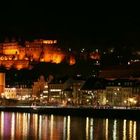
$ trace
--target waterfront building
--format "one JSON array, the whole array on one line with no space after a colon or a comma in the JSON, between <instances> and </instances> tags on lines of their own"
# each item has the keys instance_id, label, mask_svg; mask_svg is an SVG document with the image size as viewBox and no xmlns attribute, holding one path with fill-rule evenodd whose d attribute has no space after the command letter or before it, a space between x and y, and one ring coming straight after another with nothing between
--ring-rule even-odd
<instances>
[{"instance_id":1,"label":"waterfront building","mask_svg":"<svg viewBox=\"0 0 140 140\"><path fill-rule=\"evenodd\" d=\"M78 104L80 104L80 97L81 91L80 90L84 84L86 80L82 77L83 76L78 75L74 77L73 78L72 88L73 90L73 101L75 105Z\"/></svg>"},{"instance_id":2,"label":"waterfront building","mask_svg":"<svg viewBox=\"0 0 140 140\"><path fill-rule=\"evenodd\" d=\"M16 88L10 87L6 88L5 88L4 93L2 93L2 98L11 99L17 99L17 97Z\"/></svg>"},{"instance_id":3,"label":"waterfront building","mask_svg":"<svg viewBox=\"0 0 140 140\"><path fill-rule=\"evenodd\" d=\"M42 74L38 79L38 80L33 83L32 92L32 97L35 98L39 98L43 95L43 91L44 91L46 84L47 86L47 82L46 82L44 77Z\"/></svg>"},{"instance_id":4,"label":"waterfront building","mask_svg":"<svg viewBox=\"0 0 140 140\"><path fill-rule=\"evenodd\" d=\"M31 98L32 94L32 82L30 81L26 82L28 81L22 81L20 82L7 82L5 87L4 94L3 92L2 96L8 99L12 99L25 100Z\"/></svg>"},{"instance_id":5,"label":"waterfront building","mask_svg":"<svg viewBox=\"0 0 140 140\"><path fill-rule=\"evenodd\" d=\"M107 83L106 88L106 101L109 105L114 106L127 106L136 105L138 102L138 98L140 94L140 86L139 81L135 80L125 79L117 79L113 80L109 80Z\"/></svg>"},{"instance_id":6,"label":"waterfront building","mask_svg":"<svg viewBox=\"0 0 140 140\"><path fill-rule=\"evenodd\" d=\"M92 77L88 79L82 87L80 91L81 91L80 98L80 104L85 105L97 106L102 104L103 105L107 104L106 103L104 97L105 99L106 85L106 80L101 78L96 78Z\"/></svg>"},{"instance_id":7,"label":"waterfront building","mask_svg":"<svg viewBox=\"0 0 140 140\"><path fill-rule=\"evenodd\" d=\"M98 105L103 106L101 105L114 106L132 106L139 105L140 101L140 81L136 80L124 79L106 80L101 78L91 78L89 79L88 79L81 89L81 93L80 97L82 105L83 104Z\"/></svg>"},{"instance_id":8,"label":"waterfront building","mask_svg":"<svg viewBox=\"0 0 140 140\"><path fill-rule=\"evenodd\" d=\"M5 75L4 73L0 73L0 85L1 97L4 97L8 99L16 99L20 100L37 99L41 102L46 102L47 104L52 103L50 104L54 103L55 105L59 104L63 104L68 105L66 104L75 105L81 105L102 106L139 106L140 104L140 80L136 78L120 79L122 78L114 79L108 78L108 79L93 77L91 77L87 80L83 79L80 75L71 78L67 77L58 77L54 78L51 74L46 81L45 77L41 75L38 79L38 80L34 82L29 80L23 80L11 81L11 79L7 79L5 82Z\"/></svg>"},{"instance_id":9,"label":"waterfront building","mask_svg":"<svg viewBox=\"0 0 140 140\"><path fill-rule=\"evenodd\" d=\"M45 100L51 103L55 102L58 103L63 103L65 102L67 104L79 104L79 101L80 89L85 81L83 78L79 77L70 78L66 77L55 78L55 79L51 77L50 79L49 77L48 83L47 81L44 87L43 94L41 98L43 98L43 100Z\"/></svg>"},{"instance_id":10,"label":"waterfront building","mask_svg":"<svg viewBox=\"0 0 140 140\"><path fill-rule=\"evenodd\" d=\"M50 102L59 103L63 103L64 101L71 100L69 97L73 97L72 94L72 79L67 77L64 77L60 78L56 78L58 79L54 78L48 85L48 101Z\"/></svg>"},{"instance_id":11,"label":"waterfront building","mask_svg":"<svg viewBox=\"0 0 140 140\"><path fill-rule=\"evenodd\" d=\"M41 94L41 98L44 102L44 99L47 104L48 98L48 82L46 82L44 86L43 93Z\"/></svg>"}]
</instances>

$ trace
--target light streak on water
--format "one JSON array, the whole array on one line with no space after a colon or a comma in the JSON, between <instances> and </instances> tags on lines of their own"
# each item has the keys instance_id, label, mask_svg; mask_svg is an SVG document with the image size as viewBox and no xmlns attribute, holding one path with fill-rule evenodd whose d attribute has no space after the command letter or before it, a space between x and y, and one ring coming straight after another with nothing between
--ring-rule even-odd
<instances>
[{"instance_id":1,"label":"light streak on water","mask_svg":"<svg viewBox=\"0 0 140 140\"><path fill-rule=\"evenodd\" d=\"M90 138L88 139L93 140L93 132L94 134L93 129L93 118L91 118L90 121Z\"/></svg>"},{"instance_id":2,"label":"light streak on water","mask_svg":"<svg viewBox=\"0 0 140 140\"><path fill-rule=\"evenodd\" d=\"M126 140L126 120L123 120L123 140Z\"/></svg>"},{"instance_id":3,"label":"light streak on water","mask_svg":"<svg viewBox=\"0 0 140 140\"><path fill-rule=\"evenodd\" d=\"M113 140L117 140L117 120L115 118L113 126Z\"/></svg>"},{"instance_id":4,"label":"light streak on water","mask_svg":"<svg viewBox=\"0 0 140 140\"><path fill-rule=\"evenodd\" d=\"M136 132L137 128L137 124L135 120L134 122L133 129L133 140L137 140L137 136Z\"/></svg>"},{"instance_id":5,"label":"light streak on water","mask_svg":"<svg viewBox=\"0 0 140 140\"><path fill-rule=\"evenodd\" d=\"M106 122L105 125L105 134L106 140L108 140L108 119L106 119L105 122Z\"/></svg>"},{"instance_id":6,"label":"light streak on water","mask_svg":"<svg viewBox=\"0 0 140 140\"><path fill-rule=\"evenodd\" d=\"M63 140L66 140L66 133L67 127L66 120L66 116L64 116L63 129Z\"/></svg>"},{"instance_id":7,"label":"light streak on water","mask_svg":"<svg viewBox=\"0 0 140 140\"><path fill-rule=\"evenodd\" d=\"M15 130L15 113L12 113L11 128L11 140L14 140ZM26 133L26 135L27 135L27 134Z\"/></svg>"},{"instance_id":8,"label":"light streak on water","mask_svg":"<svg viewBox=\"0 0 140 140\"><path fill-rule=\"evenodd\" d=\"M129 121L129 139L133 140L131 139L133 139L133 130L132 125L132 121L133 120Z\"/></svg>"},{"instance_id":9,"label":"light streak on water","mask_svg":"<svg viewBox=\"0 0 140 140\"><path fill-rule=\"evenodd\" d=\"M1 128L1 140L3 140L4 128L4 112L2 110L1 115L1 126L0 124Z\"/></svg>"},{"instance_id":10,"label":"light streak on water","mask_svg":"<svg viewBox=\"0 0 140 140\"><path fill-rule=\"evenodd\" d=\"M89 117L86 117L86 140L89 140Z\"/></svg>"},{"instance_id":11,"label":"light streak on water","mask_svg":"<svg viewBox=\"0 0 140 140\"><path fill-rule=\"evenodd\" d=\"M39 119L39 139L41 140L42 138L42 116L40 114Z\"/></svg>"},{"instance_id":12,"label":"light streak on water","mask_svg":"<svg viewBox=\"0 0 140 140\"><path fill-rule=\"evenodd\" d=\"M67 140L70 140L70 126L71 124L70 123L71 119L70 121L70 116L68 116L67 119Z\"/></svg>"},{"instance_id":13,"label":"light streak on water","mask_svg":"<svg viewBox=\"0 0 140 140\"><path fill-rule=\"evenodd\" d=\"M27 140L31 138L33 138L30 140L60 140L58 139L65 140L71 140L72 138L76 138L76 140L82 139L87 140L99 139L108 140L112 139L113 140L120 140L118 139L127 140L135 140L140 139L140 135L139 130L140 123L139 121L131 120L123 119L125 120L113 119L101 119L96 118L96 119L88 117L78 117L68 116L46 115L40 115L31 113L29 113L0 112L0 140L13 140L17 139L22 140Z\"/></svg>"},{"instance_id":14,"label":"light streak on water","mask_svg":"<svg viewBox=\"0 0 140 140\"><path fill-rule=\"evenodd\" d=\"M53 140L53 129L54 123L53 125L54 120L54 116L52 114L51 116L50 129L50 140Z\"/></svg>"}]
</instances>

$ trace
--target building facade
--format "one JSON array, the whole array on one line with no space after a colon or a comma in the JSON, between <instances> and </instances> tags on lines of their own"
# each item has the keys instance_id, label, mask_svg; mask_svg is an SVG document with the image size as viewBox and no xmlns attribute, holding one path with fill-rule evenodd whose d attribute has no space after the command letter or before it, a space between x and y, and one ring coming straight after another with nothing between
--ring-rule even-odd
<instances>
[{"instance_id":1,"label":"building facade","mask_svg":"<svg viewBox=\"0 0 140 140\"><path fill-rule=\"evenodd\" d=\"M92 80L88 80L82 88L81 91L81 102L83 102L83 104L86 104L102 106L135 106L139 105L140 101L140 81L136 80L124 79L106 80L98 79L90 79Z\"/></svg>"}]
</instances>

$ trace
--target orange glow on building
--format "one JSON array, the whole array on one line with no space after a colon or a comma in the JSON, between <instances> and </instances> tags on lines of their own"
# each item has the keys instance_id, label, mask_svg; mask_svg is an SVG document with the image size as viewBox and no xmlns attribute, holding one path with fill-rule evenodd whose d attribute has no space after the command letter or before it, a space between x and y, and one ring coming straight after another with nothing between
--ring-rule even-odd
<instances>
[{"instance_id":1,"label":"orange glow on building","mask_svg":"<svg viewBox=\"0 0 140 140\"><path fill-rule=\"evenodd\" d=\"M70 65L74 65L75 64L77 59L76 54L76 53L71 52L71 49L68 51L70 51L68 54L67 51L60 50L62 49L58 47L57 40L50 40L36 39L38 40L29 41L25 41L23 45L23 47L20 43L13 40L10 42L7 41L3 43L0 43L0 66L2 66L6 68L6 69L15 68L19 70L22 69L28 69L32 67L30 64L30 62L48 62L58 64L65 61L69 63ZM81 56L83 57L78 58L78 60L82 60L83 59L87 60L89 58L93 60L100 60L100 55L98 49L96 49L96 50L87 54L82 49Z\"/></svg>"},{"instance_id":2,"label":"orange glow on building","mask_svg":"<svg viewBox=\"0 0 140 140\"><path fill-rule=\"evenodd\" d=\"M75 58L73 57L75 56L70 56L70 65L74 65L76 62Z\"/></svg>"},{"instance_id":3,"label":"orange glow on building","mask_svg":"<svg viewBox=\"0 0 140 140\"><path fill-rule=\"evenodd\" d=\"M4 42L3 47L2 51L3 49L3 54L8 55L12 55L19 54L19 49L20 45L16 42L11 42L9 43L5 43Z\"/></svg>"},{"instance_id":4,"label":"orange glow on building","mask_svg":"<svg viewBox=\"0 0 140 140\"><path fill-rule=\"evenodd\" d=\"M17 53L18 55L19 53L19 51L15 49L7 49L9 50L5 49L3 52L3 54L8 55L14 54L13 55Z\"/></svg>"},{"instance_id":5,"label":"orange glow on building","mask_svg":"<svg viewBox=\"0 0 140 140\"><path fill-rule=\"evenodd\" d=\"M96 52L91 52L90 54L90 58L96 60L100 60L100 56L99 52L94 51Z\"/></svg>"},{"instance_id":6,"label":"orange glow on building","mask_svg":"<svg viewBox=\"0 0 140 140\"><path fill-rule=\"evenodd\" d=\"M62 62L65 57L65 54L61 52L51 51L49 52L44 54L44 58L43 56L45 62L49 62L56 63L57 64Z\"/></svg>"},{"instance_id":7,"label":"orange glow on building","mask_svg":"<svg viewBox=\"0 0 140 140\"><path fill-rule=\"evenodd\" d=\"M47 40L39 39L31 42L27 41L25 42L24 47L18 44L20 43L16 42L8 42L0 43L0 53L1 51L0 58L0 66L3 66L9 69L12 67L17 69L19 70L24 68L28 68L30 67L29 64L30 61L45 62L49 62L58 64L62 62L65 58L66 57L66 53L64 52L59 48L58 49L57 40ZM74 57L70 57L70 65L71 65L75 64L75 60Z\"/></svg>"}]
</instances>

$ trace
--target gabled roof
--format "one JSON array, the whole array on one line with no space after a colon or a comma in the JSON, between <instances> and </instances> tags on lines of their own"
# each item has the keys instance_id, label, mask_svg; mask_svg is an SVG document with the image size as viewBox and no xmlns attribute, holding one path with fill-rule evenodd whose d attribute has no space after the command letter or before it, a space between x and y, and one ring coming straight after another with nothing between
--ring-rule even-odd
<instances>
[{"instance_id":1,"label":"gabled roof","mask_svg":"<svg viewBox=\"0 0 140 140\"><path fill-rule=\"evenodd\" d=\"M86 81L86 78L85 78L81 76L73 76L72 79L76 81Z\"/></svg>"},{"instance_id":2,"label":"gabled roof","mask_svg":"<svg viewBox=\"0 0 140 140\"><path fill-rule=\"evenodd\" d=\"M81 89L82 90L92 90L105 89L106 87L106 80L101 78L89 78L85 83Z\"/></svg>"},{"instance_id":3,"label":"gabled roof","mask_svg":"<svg viewBox=\"0 0 140 140\"><path fill-rule=\"evenodd\" d=\"M66 81L70 79L69 77L58 77L60 78L55 78L49 83L52 84L62 84L66 82Z\"/></svg>"}]
</instances>

